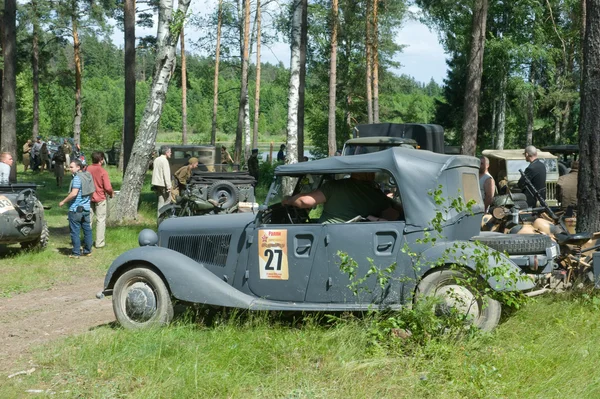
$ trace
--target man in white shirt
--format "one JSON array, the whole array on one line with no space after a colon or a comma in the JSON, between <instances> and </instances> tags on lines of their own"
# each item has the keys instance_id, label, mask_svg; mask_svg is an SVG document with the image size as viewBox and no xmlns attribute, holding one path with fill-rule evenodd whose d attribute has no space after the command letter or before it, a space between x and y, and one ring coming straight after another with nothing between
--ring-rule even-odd
<instances>
[{"instance_id":1,"label":"man in white shirt","mask_svg":"<svg viewBox=\"0 0 600 399\"><path fill-rule=\"evenodd\" d=\"M171 180L170 166L168 160L171 156L171 150L169 146L164 145L160 147L160 155L155 159L153 164L152 183L153 190L156 192L158 198L157 215L162 207L170 202Z\"/></svg>"},{"instance_id":2,"label":"man in white shirt","mask_svg":"<svg viewBox=\"0 0 600 399\"><path fill-rule=\"evenodd\" d=\"M7 152L0 153L0 184L9 184L10 175L11 169L13 162L13 158L11 154Z\"/></svg>"}]
</instances>

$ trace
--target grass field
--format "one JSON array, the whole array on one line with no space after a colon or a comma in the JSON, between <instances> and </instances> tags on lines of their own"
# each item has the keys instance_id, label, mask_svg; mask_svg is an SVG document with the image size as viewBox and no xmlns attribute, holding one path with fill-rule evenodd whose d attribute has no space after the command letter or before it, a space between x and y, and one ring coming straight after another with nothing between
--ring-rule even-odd
<instances>
[{"instance_id":1,"label":"grass field","mask_svg":"<svg viewBox=\"0 0 600 399\"><path fill-rule=\"evenodd\" d=\"M0 398L40 397L81 398L558 398L600 398L600 341L597 337L600 326L600 297L593 293L539 296L505 318L493 333L462 336L433 336L423 345L408 341L389 346L372 345L369 334L370 318L343 317L333 323L323 316L296 316L259 313L243 313L185 315L167 328L144 331L128 331L115 326L102 326L84 334L38 348L35 353L36 372L9 379L0 376ZM65 210L56 206L67 191L53 188L50 174L34 177L46 181L46 188L39 191L45 204L54 206L47 213L52 235L49 249L41 253L21 253L12 250L0 261L0 294L6 296L54 284L82 275L102 275L114 258L126 249L136 246L136 234L142 227L154 225L154 197L150 194L143 195L141 225L109 228L107 249L97 250L89 261L72 261L62 252L69 247ZM112 181L119 181L117 170L110 169ZM29 389L42 390L38 395L26 393Z\"/></svg>"}]
</instances>

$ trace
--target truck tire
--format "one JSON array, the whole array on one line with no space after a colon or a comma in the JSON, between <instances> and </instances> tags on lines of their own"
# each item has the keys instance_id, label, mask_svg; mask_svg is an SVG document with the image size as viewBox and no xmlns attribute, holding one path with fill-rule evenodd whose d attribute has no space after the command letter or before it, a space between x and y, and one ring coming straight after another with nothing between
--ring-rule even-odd
<instances>
[{"instance_id":1,"label":"truck tire","mask_svg":"<svg viewBox=\"0 0 600 399\"><path fill-rule=\"evenodd\" d=\"M475 236L471 238L471 241L477 241L494 249L501 252L506 251L509 255L545 254L547 248L552 245L552 241L550 237L542 234L505 234L507 235L479 236Z\"/></svg>"},{"instance_id":2,"label":"truck tire","mask_svg":"<svg viewBox=\"0 0 600 399\"><path fill-rule=\"evenodd\" d=\"M232 183L223 179L212 184L208 189L208 199L211 199L217 201L223 209L227 209L235 205L239 202L239 191L237 187Z\"/></svg>"},{"instance_id":3,"label":"truck tire","mask_svg":"<svg viewBox=\"0 0 600 399\"><path fill-rule=\"evenodd\" d=\"M113 311L118 322L124 327L130 329L135 329L155 327L166 325L172 321L174 314L174 309L169 291L162 278L153 271L144 267L135 267L121 275L116 282L113 291Z\"/></svg>"},{"instance_id":4,"label":"truck tire","mask_svg":"<svg viewBox=\"0 0 600 399\"><path fill-rule=\"evenodd\" d=\"M24 249L28 249L41 250L46 248L49 240L49 229L46 222L44 220L41 233L39 237L35 240L21 243L21 247Z\"/></svg>"},{"instance_id":5,"label":"truck tire","mask_svg":"<svg viewBox=\"0 0 600 399\"><path fill-rule=\"evenodd\" d=\"M482 294L468 282L468 272L454 269L442 269L435 270L424 277L419 283L416 289L415 300L417 301L429 297L438 297L442 302L436 305L436 314L443 314L448 312L449 308L455 309L464 315L467 322L475 326L484 331L491 331L498 325L501 314L501 306L500 302Z\"/></svg>"}]
</instances>

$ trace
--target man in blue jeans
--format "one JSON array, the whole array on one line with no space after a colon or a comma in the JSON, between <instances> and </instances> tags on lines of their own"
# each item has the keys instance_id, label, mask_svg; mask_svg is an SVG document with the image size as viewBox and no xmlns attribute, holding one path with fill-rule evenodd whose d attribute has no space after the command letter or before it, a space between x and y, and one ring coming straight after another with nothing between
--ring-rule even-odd
<instances>
[{"instance_id":1,"label":"man in blue jeans","mask_svg":"<svg viewBox=\"0 0 600 399\"><path fill-rule=\"evenodd\" d=\"M90 196L82 196L81 192L82 184L80 177L76 174L82 169L82 164L79 159L75 159L70 162L69 168L73 176L69 195L59 203L60 208L69 201L69 210L68 217L70 228L70 232L73 249L70 258L79 258L81 254L81 248L80 231L83 230L84 238L83 256L91 256L92 236L90 213Z\"/></svg>"}]
</instances>

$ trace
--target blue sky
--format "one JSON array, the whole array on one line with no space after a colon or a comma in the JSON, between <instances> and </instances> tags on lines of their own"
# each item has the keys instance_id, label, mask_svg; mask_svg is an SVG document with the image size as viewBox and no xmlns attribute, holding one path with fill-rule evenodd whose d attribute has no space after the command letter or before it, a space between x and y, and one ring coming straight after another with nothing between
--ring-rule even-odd
<instances>
[{"instance_id":1,"label":"blue sky","mask_svg":"<svg viewBox=\"0 0 600 399\"><path fill-rule=\"evenodd\" d=\"M396 42L406 46L403 51L396 57L396 61L401 63L401 68L393 70L398 74L404 74L414 77L417 81L428 83L432 77L437 83L442 84L447 70L444 51L435 32L431 32L426 26L417 21L407 20L396 38ZM276 64L280 61L288 68L290 61L290 53L289 44L279 42L268 47L263 47L261 53L261 61ZM206 14L216 8L216 0L192 0L191 11L195 13ZM186 49L192 49L191 43L202 33L188 28L186 32ZM117 46L123 46L123 33L115 28L112 39ZM156 28L151 29L136 29L136 36L151 35L156 35ZM412 7L411 12L418 13L418 9Z\"/></svg>"}]
</instances>

